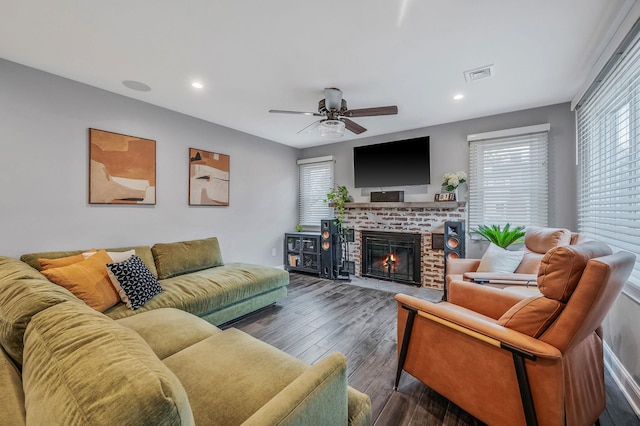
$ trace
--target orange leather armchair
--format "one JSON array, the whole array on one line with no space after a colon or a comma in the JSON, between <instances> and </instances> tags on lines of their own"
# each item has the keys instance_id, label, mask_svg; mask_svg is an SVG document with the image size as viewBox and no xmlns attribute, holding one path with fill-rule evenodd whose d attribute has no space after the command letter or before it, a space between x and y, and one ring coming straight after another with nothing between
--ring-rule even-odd
<instances>
[{"instance_id":1,"label":"orange leather armchair","mask_svg":"<svg viewBox=\"0 0 640 426\"><path fill-rule=\"evenodd\" d=\"M433 303L403 294L396 295L398 306L398 343L399 359L396 383L396 390L404 370L485 423L493 425L587 425L595 423L605 407L603 348L600 325L628 278L635 262L635 256L625 252L612 253L606 244L592 241L580 244L556 247L546 253L540 264L537 281L541 296L526 298L494 288L461 281L452 281L449 285L448 302Z\"/></svg>"},{"instance_id":2,"label":"orange leather armchair","mask_svg":"<svg viewBox=\"0 0 640 426\"><path fill-rule=\"evenodd\" d=\"M573 233L567 229L561 228L553 228L530 226L525 229L524 244L521 250L525 252L523 258L516 270L512 273L486 272L477 272L481 259L461 258L446 259L446 275L445 280L447 284L454 280L474 281L484 283L490 286L501 288L509 287L517 292L518 288L513 286L532 286L534 291L520 293L530 295L536 295L535 288L536 275L542 258L547 251L557 246L577 244L585 240L579 233Z\"/></svg>"}]
</instances>

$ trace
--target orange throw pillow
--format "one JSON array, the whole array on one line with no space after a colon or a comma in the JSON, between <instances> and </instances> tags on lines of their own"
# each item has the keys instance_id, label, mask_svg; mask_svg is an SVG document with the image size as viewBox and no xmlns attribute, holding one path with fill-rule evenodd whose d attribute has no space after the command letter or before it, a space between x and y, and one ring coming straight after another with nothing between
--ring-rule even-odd
<instances>
[{"instance_id":1,"label":"orange throw pillow","mask_svg":"<svg viewBox=\"0 0 640 426\"><path fill-rule=\"evenodd\" d=\"M107 271L106 264L112 262L111 258L104 250L100 250L94 255L83 261L67 266L49 269L41 272L51 281L67 289L77 297L85 302L89 306L98 311L103 312L120 301L120 297L111 283Z\"/></svg>"},{"instance_id":2,"label":"orange throw pillow","mask_svg":"<svg viewBox=\"0 0 640 426\"><path fill-rule=\"evenodd\" d=\"M55 268L68 266L85 260L84 256L81 254L65 257L53 259L39 258L38 261L41 267L41 271L50 269Z\"/></svg>"}]
</instances>

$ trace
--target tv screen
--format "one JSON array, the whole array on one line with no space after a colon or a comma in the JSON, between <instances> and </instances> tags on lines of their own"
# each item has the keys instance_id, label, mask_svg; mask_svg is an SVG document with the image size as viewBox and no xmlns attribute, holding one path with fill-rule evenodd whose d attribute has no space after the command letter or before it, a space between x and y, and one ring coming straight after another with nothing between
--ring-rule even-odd
<instances>
[{"instance_id":1,"label":"tv screen","mask_svg":"<svg viewBox=\"0 0 640 426\"><path fill-rule=\"evenodd\" d=\"M418 138L365 146L354 147L354 176L355 188L430 184L430 161L429 136Z\"/></svg>"}]
</instances>

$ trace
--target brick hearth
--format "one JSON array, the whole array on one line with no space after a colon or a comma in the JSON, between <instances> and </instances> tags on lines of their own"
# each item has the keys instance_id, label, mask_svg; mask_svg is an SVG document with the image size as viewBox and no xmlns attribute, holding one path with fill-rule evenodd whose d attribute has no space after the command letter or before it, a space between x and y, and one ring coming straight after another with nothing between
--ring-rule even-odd
<instances>
[{"instance_id":1,"label":"brick hearth","mask_svg":"<svg viewBox=\"0 0 640 426\"><path fill-rule=\"evenodd\" d=\"M445 221L464 221L466 217L466 202L449 202L447 203L349 203L345 205L345 212L343 224L354 230L355 241L349 244L349 259L355 263L355 274L361 277L361 262L362 230L376 231L421 233L421 281L423 287L443 288L444 256L443 250L433 249L431 233L442 232L442 228Z\"/></svg>"}]
</instances>

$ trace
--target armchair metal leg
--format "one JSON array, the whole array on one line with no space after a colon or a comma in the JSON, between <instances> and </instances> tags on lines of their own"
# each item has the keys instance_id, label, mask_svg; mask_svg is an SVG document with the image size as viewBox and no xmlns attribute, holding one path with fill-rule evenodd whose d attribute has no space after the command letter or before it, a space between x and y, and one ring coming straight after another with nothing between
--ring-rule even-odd
<instances>
[{"instance_id":1,"label":"armchair metal leg","mask_svg":"<svg viewBox=\"0 0 640 426\"><path fill-rule=\"evenodd\" d=\"M524 357L518 353L512 352L518 383L525 416L527 426L536 426L538 425L532 396L525 367Z\"/></svg>"},{"instance_id":2,"label":"armchair metal leg","mask_svg":"<svg viewBox=\"0 0 640 426\"><path fill-rule=\"evenodd\" d=\"M414 320L417 312L416 310L403 305L403 308L408 310L408 315L403 335L399 357L397 370L394 388L397 391L401 375L403 369L407 354L408 347L411 336Z\"/></svg>"}]
</instances>

